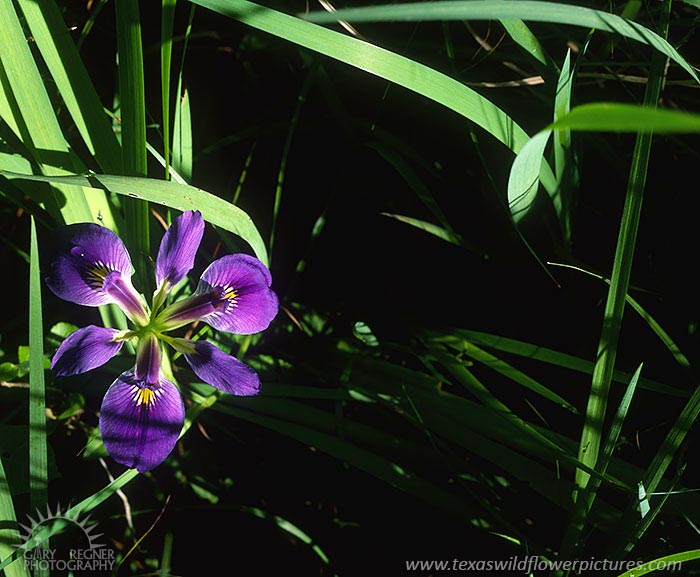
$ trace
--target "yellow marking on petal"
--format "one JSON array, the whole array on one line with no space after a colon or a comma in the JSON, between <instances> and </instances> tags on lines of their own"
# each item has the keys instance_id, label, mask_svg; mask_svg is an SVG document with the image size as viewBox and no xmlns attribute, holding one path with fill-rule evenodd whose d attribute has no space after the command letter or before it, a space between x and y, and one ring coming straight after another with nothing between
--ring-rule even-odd
<instances>
[{"instance_id":1,"label":"yellow marking on petal","mask_svg":"<svg viewBox=\"0 0 700 577\"><path fill-rule=\"evenodd\" d=\"M96 287L101 288L103 284L104 278L109 275L111 271L108 267L101 263L98 263L91 267L87 271L87 282L92 286Z\"/></svg>"},{"instance_id":2,"label":"yellow marking on petal","mask_svg":"<svg viewBox=\"0 0 700 577\"><path fill-rule=\"evenodd\" d=\"M232 288L227 290L227 292L225 292L224 297L225 298L232 301L238 296L238 292L234 289L233 290Z\"/></svg>"},{"instance_id":3,"label":"yellow marking on petal","mask_svg":"<svg viewBox=\"0 0 700 577\"><path fill-rule=\"evenodd\" d=\"M135 399L137 406L140 406L141 404L150 405L155 403L156 393L152 390L146 387L141 389L136 393L136 397Z\"/></svg>"}]
</instances>

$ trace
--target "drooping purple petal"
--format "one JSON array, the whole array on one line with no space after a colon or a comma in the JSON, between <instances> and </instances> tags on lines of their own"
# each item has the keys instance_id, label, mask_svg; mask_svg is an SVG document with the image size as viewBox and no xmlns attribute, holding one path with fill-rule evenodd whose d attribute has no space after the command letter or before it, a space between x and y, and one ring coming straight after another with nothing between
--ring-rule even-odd
<instances>
[{"instance_id":1,"label":"drooping purple petal","mask_svg":"<svg viewBox=\"0 0 700 577\"><path fill-rule=\"evenodd\" d=\"M120 334L118 330L91 325L72 332L61 344L52 358L51 368L57 376L67 376L82 373L98 367L105 363L118 353L124 341L114 339Z\"/></svg>"},{"instance_id":2,"label":"drooping purple petal","mask_svg":"<svg viewBox=\"0 0 700 577\"><path fill-rule=\"evenodd\" d=\"M156 278L159 289L166 280L172 286L184 278L194 265L195 256L203 236L204 228L204 221L199 211L186 211L176 218L165 233L161 241L156 263Z\"/></svg>"},{"instance_id":3,"label":"drooping purple petal","mask_svg":"<svg viewBox=\"0 0 700 577\"><path fill-rule=\"evenodd\" d=\"M194 353L184 354L186 360L196 375L211 386L230 394L242 396L256 395L260 389L260 380L257 374L251 367L232 356L227 354L214 345L205 341L189 341L194 347Z\"/></svg>"},{"instance_id":4,"label":"drooping purple petal","mask_svg":"<svg viewBox=\"0 0 700 577\"><path fill-rule=\"evenodd\" d=\"M107 451L114 460L130 468L136 468L140 473L149 470L160 464L170 453L175 445L184 422L185 409L180 393L174 384L162 377L157 385L146 385L143 381L138 381L132 371L126 371L109 388L103 400L100 415L100 431Z\"/></svg>"},{"instance_id":5,"label":"drooping purple petal","mask_svg":"<svg viewBox=\"0 0 700 577\"><path fill-rule=\"evenodd\" d=\"M203 320L216 329L238 334L253 334L266 329L278 312L278 300L276 294L269 288L271 284L271 275L266 266L256 258L245 254L234 254L224 256L213 262L202 274L196 293L205 294L214 293L219 297L215 303L216 311L203 317Z\"/></svg>"},{"instance_id":6,"label":"drooping purple petal","mask_svg":"<svg viewBox=\"0 0 700 577\"><path fill-rule=\"evenodd\" d=\"M49 266L49 273L45 280L48 287L59 297L68 301L87 306L97 306L110 303L118 304L130 318L143 320L147 319L143 300L131 284L132 266L129 255L124 245L117 235L105 227L90 223L66 225L57 231L54 249L56 253Z\"/></svg>"}]
</instances>

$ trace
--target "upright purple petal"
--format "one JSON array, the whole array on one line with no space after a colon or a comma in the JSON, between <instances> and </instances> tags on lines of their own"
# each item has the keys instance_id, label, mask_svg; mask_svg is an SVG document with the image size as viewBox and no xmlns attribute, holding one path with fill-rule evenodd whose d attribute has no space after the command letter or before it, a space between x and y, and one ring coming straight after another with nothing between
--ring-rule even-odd
<instances>
[{"instance_id":1,"label":"upright purple petal","mask_svg":"<svg viewBox=\"0 0 700 577\"><path fill-rule=\"evenodd\" d=\"M203 236L204 228L204 221L199 211L186 211L175 219L162 238L156 262L156 278L158 288L166 281L172 286L184 278L194 265L195 256Z\"/></svg>"},{"instance_id":2,"label":"upright purple petal","mask_svg":"<svg viewBox=\"0 0 700 577\"><path fill-rule=\"evenodd\" d=\"M162 348L159 341L153 333L148 332L139 337L136 356L135 378L139 381L144 383L158 385L161 375Z\"/></svg>"},{"instance_id":3,"label":"upright purple petal","mask_svg":"<svg viewBox=\"0 0 700 577\"><path fill-rule=\"evenodd\" d=\"M49 264L49 273L46 279L47 286L59 297L65 300L87 306L97 306L110 303L118 304L130 318L146 321L147 317L143 300L131 284L132 266L128 252L119 237L107 228L91 223L79 223L65 226L58 230L54 248L56 254Z\"/></svg>"},{"instance_id":4,"label":"upright purple petal","mask_svg":"<svg viewBox=\"0 0 700 577\"><path fill-rule=\"evenodd\" d=\"M230 394L242 396L256 395L260 389L260 381L258 375L251 367L232 356L227 354L214 345L205 341L189 341L194 346L195 352L188 354L184 354L186 360L196 375L205 382L218 389Z\"/></svg>"},{"instance_id":5,"label":"upright purple petal","mask_svg":"<svg viewBox=\"0 0 700 577\"><path fill-rule=\"evenodd\" d=\"M225 255L213 262L202 274L196 294L212 294L217 296L215 304L216 311L203 317L203 320L216 329L238 334L253 334L266 329L278 312L278 300L276 294L270 289L271 281L270 272L264 264L254 257L243 254Z\"/></svg>"},{"instance_id":6,"label":"upright purple petal","mask_svg":"<svg viewBox=\"0 0 700 577\"><path fill-rule=\"evenodd\" d=\"M141 473L157 466L170 454L176 443L183 425L185 411L182 399L176 386L161 375L158 385L146 385L143 381L138 381L132 371L126 371L109 388L103 400L99 419L101 435L107 451L114 460L130 468L135 468Z\"/></svg>"},{"instance_id":7,"label":"upright purple petal","mask_svg":"<svg viewBox=\"0 0 700 577\"><path fill-rule=\"evenodd\" d=\"M82 373L98 367L105 363L118 353L124 341L114 339L120 334L118 330L91 325L72 332L61 344L52 359L51 367L57 376L67 376Z\"/></svg>"}]
</instances>

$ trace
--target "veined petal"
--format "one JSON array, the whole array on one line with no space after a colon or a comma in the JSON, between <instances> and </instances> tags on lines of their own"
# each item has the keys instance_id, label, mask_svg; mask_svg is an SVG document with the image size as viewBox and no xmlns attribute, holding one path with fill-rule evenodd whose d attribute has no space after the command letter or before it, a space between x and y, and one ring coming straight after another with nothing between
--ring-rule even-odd
<instances>
[{"instance_id":1,"label":"veined petal","mask_svg":"<svg viewBox=\"0 0 700 577\"><path fill-rule=\"evenodd\" d=\"M134 371L136 380L148 384L158 385L161 375L162 350L159 341L153 333L148 332L139 338L136 354L136 366Z\"/></svg>"},{"instance_id":2,"label":"veined petal","mask_svg":"<svg viewBox=\"0 0 700 577\"><path fill-rule=\"evenodd\" d=\"M156 263L156 278L159 289L165 281L172 286L184 278L194 265L195 256L201 242L204 230L204 221L199 211L186 211L176 218L165 233L161 241Z\"/></svg>"},{"instance_id":3,"label":"veined petal","mask_svg":"<svg viewBox=\"0 0 700 577\"><path fill-rule=\"evenodd\" d=\"M130 468L136 468L140 473L149 470L160 464L170 454L176 443L184 422L185 411L183 402L177 387L161 375L158 385L147 385L137 379L132 371L126 371L109 388L103 400L99 419L101 435L107 451L114 460Z\"/></svg>"},{"instance_id":4,"label":"veined petal","mask_svg":"<svg viewBox=\"0 0 700 577\"><path fill-rule=\"evenodd\" d=\"M101 366L118 353L122 346L123 341L115 339L122 333L118 330L91 325L72 332L61 344L52 358L51 368L57 376L67 376L82 373Z\"/></svg>"},{"instance_id":5,"label":"veined petal","mask_svg":"<svg viewBox=\"0 0 700 577\"><path fill-rule=\"evenodd\" d=\"M276 294L270 289L271 281L270 273L266 266L256 258L245 254L234 254L224 256L213 262L202 274L196 293L203 294L219 294L215 305L216 311L204 316L203 320L216 329L238 334L253 334L266 329L278 312L278 300Z\"/></svg>"},{"instance_id":6,"label":"veined petal","mask_svg":"<svg viewBox=\"0 0 700 577\"><path fill-rule=\"evenodd\" d=\"M147 315L142 298L131 285L132 265L129 255L124 245L117 235L105 227L90 223L70 224L59 229L56 241L55 256L51 261L49 273L45 280L48 287L59 297L68 301L87 306L98 306L110 303L118 304L132 319L147 320Z\"/></svg>"},{"instance_id":7,"label":"veined petal","mask_svg":"<svg viewBox=\"0 0 700 577\"><path fill-rule=\"evenodd\" d=\"M189 341L194 348L194 352L184 354L186 360L196 375L211 386L230 394L242 396L256 395L260 389L260 381L258 375L251 367L232 356L227 354L211 343L204 341Z\"/></svg>"}]
</instances>

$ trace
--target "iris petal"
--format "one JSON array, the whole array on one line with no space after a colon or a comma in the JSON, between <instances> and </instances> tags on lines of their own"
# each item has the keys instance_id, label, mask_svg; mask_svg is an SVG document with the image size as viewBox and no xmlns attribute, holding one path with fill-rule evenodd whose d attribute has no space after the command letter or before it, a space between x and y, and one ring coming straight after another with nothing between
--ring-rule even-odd
<instances>
[{"instance_id":1,"label":"iris petal","mask_svg":"<svg viewBox=\"0 0 700 577\"><path fill-rule=\"evenodd\" d=\"M232 254L220 258L212 263L202 274L196 293L203 294L215 292L218 296L217 311L204 316L203 320L216 329L237 334L253 334L266 329L278 311L278 300L276 294L270 289L271 281L270 272L262 262L251 256L243 254Z\"/></svg>"},{"instance_id":2,"label":"iris petal","mask_svg":"<svg viewBox=\"0 0 700 577\"><path fill-rule=\"evenodd\" d=\"M132 371L126 371L109 388L103 400L100 415L100 431L107 451L114 460L130 468L136 468L140 473L149 470L160 464L170 454L176 443L183 425L185 411L182 399L176 386L162 376L158 385L146 385L143 381L138 381Z\"/></svg>"},{"instance_id":3,"label":"iris petal","mask_svg":"<svg viewBox=\"0 0 700 577\"><path fill-rule=\"evenodd\" d=\"M184 354L186 360L196 375L210 385L227 393L242 396L256 395L260 389L260 381L258 375L251 367L232 356L227 354L214 345L205 341L189 341L194 347L194 353Z\"/></svg>"},{"instance_id":4,"label":"iris petal","mask_svg":"<svg viewBox=\"0 0 700 577\"><path fill-rule=\"evenodd\" d=\"M51 261L49 273L46 279L47 286L60 298L78 304L89 306L98 306L110 303L118 304L131 319L148 320L143 300L131 284L131 277L133 269L129 255L124 245L117 235L105 227L90 223L66 225L58 230L55 243L55 254Z\"/></svg>"},{"instance_id":5,"label":"iris petal","mask_svg":"<svg viewBox=\"0 0 700 577\"><path fill-rule=\"evenodd\" d=\"M204 221L199 211L186 211L176 218L165 233L161 241L156 263L156 278L158 287L167 281L170 285L174 285L187 275L194 265L195 256L201 242L204 230Z\"/></svg>"},{"instance_id":6,"label":"iris petal","mask_svg":"<svg viewBox=\"0 0 700 577\"><path fill-rule=\"evenodd\" d=\"M131 260L124 245L117 235L105 227L90 223L81 223L64 226L57 230L55 249L55 256L52 260L46 283L56 295L68 301L83 305L97 306L114 301L109 296L100 290L102 285L101 277L112 271L118 271L123 277L130 278L132 269Z\"/></svg>"},{"instance_id":7,"label":"iris petal","mask_svg":"<svg viewBox=\"0 0 700 577\"><path fill-rule=\"evenodd\" d=\"M52 359L51 367L57 376L67 376L82 373L101 366L118 353L122 346L123 342L114 340L120 334L118 330L91 325L72 332L61 344Z\"/></svg>"}]
</instances>

